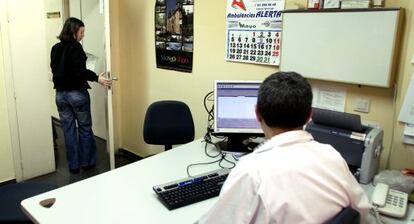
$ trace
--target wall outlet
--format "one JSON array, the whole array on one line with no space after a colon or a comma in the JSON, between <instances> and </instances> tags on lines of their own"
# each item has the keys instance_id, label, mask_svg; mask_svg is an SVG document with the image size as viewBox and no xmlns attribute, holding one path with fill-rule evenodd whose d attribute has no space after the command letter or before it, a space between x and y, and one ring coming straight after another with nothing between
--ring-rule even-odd
<instances>
[{"instance_id":1,"label":"wall outlet","mask_svg":"<svg viewBox=\"0 0 414 224\"><path fill-rule=\"evenodd\" d=\"M354 107L354 111L362 112L367 113L369 113L370 107L370 99L366 98L357 98L355 101Z\"/></svg>"}]
</instances>

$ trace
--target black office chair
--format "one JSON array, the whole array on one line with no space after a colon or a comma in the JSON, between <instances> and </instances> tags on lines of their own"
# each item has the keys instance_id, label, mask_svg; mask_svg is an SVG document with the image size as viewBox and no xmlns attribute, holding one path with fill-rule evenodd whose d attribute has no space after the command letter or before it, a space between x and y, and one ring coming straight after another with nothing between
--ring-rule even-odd
<instances>
[{"instance_id":1,"label":"black office chair","mask_svg":"<svg viewBox=\"0 0 414 224\"><path fill-rule=\"evenodd\" d=\"M21 183L17 183L5 185L0 187L0 223L32 223L30 220L23 212L20 205L21 201L27 198L49 191L57 188L56 184L45 182L23 182Z\"/></svg>"},{"instance_id":2,"label":"black office chair","mask_svg":"<svg viewBox=\"0 0 414 224\"><path fill-rule=\"evenodd\" d=\"M184 102L167 100L165 101L160 101L152 103L148 108L145 116L144 127L144 140L147 144L164 145L166 151L172 148L172 145L188 143L194 140L194 124L191 112L188 106Z\"/></svg>"},{"instance_id":3,"label":"black office chair","mask_svg":"<svg viewBox=\"0 0 414 224\"><path fill-rule=\"evenodd\" d=\"M360 222L360 215L357 211L350 207L347 207L343 209L340 212L330 220L324 223L327 224L359 224Z\"/></svg>"}]
</instances>

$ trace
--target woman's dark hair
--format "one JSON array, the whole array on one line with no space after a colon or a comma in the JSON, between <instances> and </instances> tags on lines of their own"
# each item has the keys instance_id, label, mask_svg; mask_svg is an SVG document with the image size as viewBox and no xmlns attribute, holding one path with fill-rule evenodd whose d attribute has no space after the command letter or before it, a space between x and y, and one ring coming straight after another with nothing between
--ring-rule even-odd
<instances>
[{"instance_id":1,"label":"woman's dark hair","mask_svg":"<svg viewBox=\"0 0 414 224\"><path fill-rule=\"evenodd\" d=\"M260 87L258 97L257 108L267 126L272 127L294 129L302 126L307 122L312 110L312 90L310 85L307 80L297 73L293 72L278 72L271 75L264 80Z\"/></svg>"},{"instance_id":2,"label":"woman's dark hair","mask_svg":"<svg viewBox=\"0 0 414 224\"><path fill-rule=\"evenodd\" d=\"M71 17L67 19L64 24L61 32L58 37L61 41L72 41L76 40L74 36L75 36L78 31L81 27L84 27L84 23L80 20L76 18L72 17Z\"/></svg>"}]
</instances>

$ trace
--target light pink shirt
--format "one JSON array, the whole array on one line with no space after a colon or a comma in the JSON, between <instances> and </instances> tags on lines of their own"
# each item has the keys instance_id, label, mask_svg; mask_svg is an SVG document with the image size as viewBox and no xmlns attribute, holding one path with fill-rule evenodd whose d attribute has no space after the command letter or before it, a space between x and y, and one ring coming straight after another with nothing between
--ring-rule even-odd
<instances>
[{"instance_id":1,"label":"light pink shirt","mask_svg":"<svg viewBox=\"0 0 414 224\"><path fill-rule=\"evenodd\" d=\"M258 148L252 153L242 158L231 172L224 185L217 202L199 221L199 223L229 224L234 223L240 224L245 223L267 223L300 224L323 223L337 214L342 208L350 206L359 212L363 223L371 206L366 195L350 172L346 163L339 153L329 145L316 142L309 133L302 131L289 131L273 137Z\"/></svg>"}]
</instances>

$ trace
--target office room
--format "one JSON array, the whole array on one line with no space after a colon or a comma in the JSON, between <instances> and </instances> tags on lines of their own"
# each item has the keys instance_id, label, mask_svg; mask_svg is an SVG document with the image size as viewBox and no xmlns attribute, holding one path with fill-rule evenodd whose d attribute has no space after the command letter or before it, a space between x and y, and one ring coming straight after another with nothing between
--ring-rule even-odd
<instances>
[{"instance_id":1,"label":"office room","mask_svg":"<svg viewBox=\"0 0 414 224\"><path fill-rule=\"evenodd\" d=\"M204 107L204 97L214 89L214 80L254 80L261 81L271 74L279 71L279 66L264 65L226 61L226 1L208 1L194 0L194 35L192 72L186 72L157 68L156 58L154 28L155 1L122 0L105 2L110 11L111 74L118 79L112 83L113 135L113 146L115 150L122 149L143 158L154 159L155 155L164 151L164 147L145 143L143 135L144 118L148 107L151 103L161 100L177 100L185 102L190 108L194 122L196 140L203 138L206 132L208 115ZM379 161L379 170L401 170L407 168L414 169L414 146L403 142L405 125L399 118L414 70L414 2L410 0L385 0L385 8L401 8L400 21L395 51L391 82L389 88L321 80L316 78L309 79L311 86L332 87L346 92L344 112L360 115L362 121L377 125L383 129L382 151ZM38 88L43 88L48 98L40 105L49 109L38 111L47 117L35 122L46 123L44 128L50 131L49 142L39 142L36 136L24 129L33 125L30 120L25 120L26 124L18 123L19 116L23 116L23 112L17 110L23 108L26 112L37 105L31 104L23 107L13 99L13 88L28 95L35 89L29 83L14 85L12 72L19 72L31 76L27 71L12 71L12 67L25 67L26 60L31 60L30 66L43 65L41 69L33 71L40 73L49 74L47 64L50 49L37 56L21 61L14 55L10 56L10 49L18 45L4 40L7 36L4 32L15 32L11 28L4 30L7 11L3 6L1 10L0 81L0 186L25 180L54 171L54 160L42 158L43 150L53 150L52 134L50 122L50 117L59 117L56 108L51 80L44 76L44 82ZM308 0L285 0L285 9L295 9L306 8ZM369 112L355 111L355 102L360 99L368 99L370 103ZM176 160L163 160L163 167L175 166ZM194 209L195 214L204 214L208 210L199 206ZM89 32L102 32L102 39L105 35L103 31L92 31L93 27L86 26L86 37ZM44 33L42 38L50 41L45 28L38 25ZM25 176L21 163L25 163L25 169L35 171ZM160 212L160 217L168 217L169 210ZM45 157L53 157L53 152L44 152ZM22 76L20 80L28 79L30 81L33 77ZM413 206L411 202L408 214L412 214ZM43 1L46 8L51 1ZM14 10L19 7L18 3L13 4ZM185 168L180 176L185 177L186 173ZM32 19L42 24L42 19ZM45 223L53 223L46 219L42 218ZM25 22L20 21L19 25L24 26ZM150 223L152 219L142 218ZM33 9L45 10L38 6ZM150 176L151 172L141 174ZM202 205L214 205L210 202ZM42 11L43 18L47 12ZM129 207L124 210L131 212Z\"/></svg>"}]
</instances>

